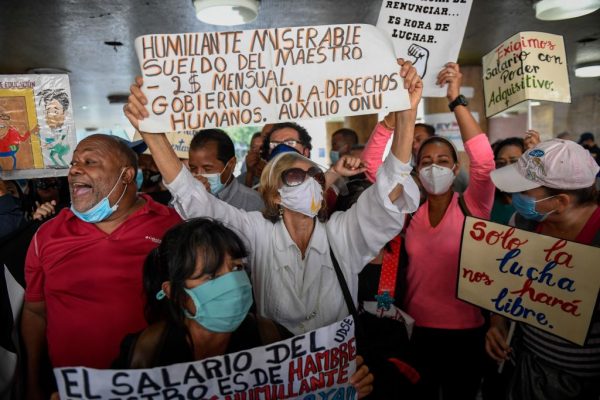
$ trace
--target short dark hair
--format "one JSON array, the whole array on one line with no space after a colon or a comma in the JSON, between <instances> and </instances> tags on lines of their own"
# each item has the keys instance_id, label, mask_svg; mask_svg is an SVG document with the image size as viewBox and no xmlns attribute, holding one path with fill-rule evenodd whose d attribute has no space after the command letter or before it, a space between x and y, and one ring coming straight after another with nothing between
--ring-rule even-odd
<instances>
[{"instance_id":1,"label":"short dark hair","mask_svg":"<svg viewBox=\"0 0 600 400\"><path fill-rule=\"evenodd\" d=\"M64 111L68 109L70 102L69 97L66 92L62 89L47 89L40 92L41 99L44 101L44 106L48 106L46 105L53 100L57 100L62 106Z\"/></svg>"},{"instance_id":2,"label":"short dark hair","mask_svg":"<svg viewBox=\"0 0 600 400\"><path fill-rule=\"evenodd\" d=\"M414 128L419 127L425 129L429 137L431 137L435 136L435 132L436 132L435 128L431 125L424 123L416 123Z\"/></svg>"},{"instance_id":3,"label":"short dark hair","mask_svg":"<svg viewBox=\"0 0 600 400\"><path fill-rule=\"evenodd\" d=\"M234 259L244 258L248 256L248 252L241 238L234 232L218 221L207 218L195 218L179 224L169 229L165 234L160 245L149 253L145 261L143 269L143 286L146 297L145 314L146 319L149 324L162 320L170 321L185 329L185 317L183 309L186 300L185 281L194 275L198 260L203 267L203 273L213 276L223 264L228 254ZM166 281L170 282L170 299L157 300L156 295L162 288L161 284Z\"/></svg>"},{"instance_id":4,"label":"short dark hair","mask_svg":"<svg viewBox=\"0 0 600 400\"><path fill-rule=\"evenodd\" d=\"M498 142L493 145L494 153L494 158L495 160L498 156L501 149L507 146L515 146L520 148L523 153L525 150L524 140L521 138L516 137L512 137L499 141L501 142Z\"/></svg>"},{"instance_id":5,"label":"short dark hair","mask_svg":"<svg viewBox=\"0 0 600 400\"><path fill-rule=\"evenodd\" d=\"M261 158L267 160L271 151L270 146L270 139L272 134L276 131L285 128L290 128L296 130L298 133L300 143L306 148L310 151L313 148L311 143L312 139L305 128L293 122L284 122L282 123L274 124L271 130L265 135L265 139L261 148L260 153Z\"/></svg>"},{"instance_id":6,"label":"short dark hair","mask_svg":"<svg viewBox=\"0 0 600 400\"><path fill-rule=\"evenodd\" d=\"M126 161L124 167L132 167L137 173L138 163L138 158L136 153L120 138L116 136L100 133L96 133L85 138L84 140L91 139L98 139L107 141L111 147L111 151L114 151L115 156L120 160Z\"/></svg>"},{"instance_id":7,"label":"short dark hair","mask_svg":"<svg viewBox=\"0 0 600 400\"><path fill-rule=\"evenodd\" d=\"M346 141L352 146L358 144L359 141L357 133L353 130L348 128L341 128L336 131L332 134L332 138L336 135L341 135L344 139Z\"/></svg>"},{"instance_id":8,"label":"short dark hair","mask_svg":"<svg viewBox=\"0 0 600 400\"><path fill-rule=\"evenodd\" d=\"M452 144L449 140L443 137L439 136L432 136L423 141L418 151L416 159L416 162L418 166L423 150L427 145L435 143L439 143L447 146L451 151L452 157L455 163L458 162L458 156L456 150Z\"/></svg>"},{"instance_id":9,"label":"short dark hair","mask_svg":"<svg viewBox=\"0 0 600 400\"><path fill-rule=\"evenodd\" d=\"M250 141L251 141L261 136L261 132L259 131L260 132L255 132L252 136Z\"/></svg>"},{"instance_id":10,"label":"short dark hair","mask_svg":"<svg viewBox=\"0 0 600 400\"><path fill-rule=\"evenodd\" d=\"M196 132L190 144L190 151L194 151L204 147L210 142L213 142L217 144L217 158L225 165L229 160L235 156L235 148L232 140L223 130L217 129L206 129Z\"/></svg>"}]
</instances>

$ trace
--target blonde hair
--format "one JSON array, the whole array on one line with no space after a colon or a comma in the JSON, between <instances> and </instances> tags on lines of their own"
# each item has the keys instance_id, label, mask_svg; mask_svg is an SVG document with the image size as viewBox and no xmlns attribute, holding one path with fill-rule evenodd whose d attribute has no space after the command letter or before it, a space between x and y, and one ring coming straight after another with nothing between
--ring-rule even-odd
<instances>
[{"instance_id":1,"label":"blonde hair","mask_svg":"<svg viewBox=\"0 0 600 400\"><path fill-rule=\"evenodd\" d=\"M277 156L268 163L263 170L260 179L260 185L258 191L263 199L265 206L263 212L263 216L267 219L273 222L277 222L280 217L280 205L276 201L280 196L278 190L283 184L281 176L283 172L292 167L299 160L307 161L318 168L319 166L311 160L297 153L291 152L283 153ZM319 220L324 221L327 215L326 210L325 194L324 192L322 205L318 215ZM325 187L322 191L325 192Z\"/></svg>"}]
</instances>

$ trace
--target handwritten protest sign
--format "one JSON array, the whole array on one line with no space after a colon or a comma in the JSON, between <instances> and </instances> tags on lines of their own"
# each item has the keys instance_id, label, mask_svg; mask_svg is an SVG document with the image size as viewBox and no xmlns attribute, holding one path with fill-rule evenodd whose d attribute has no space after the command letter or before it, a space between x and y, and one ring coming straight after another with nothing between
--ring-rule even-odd
<instances>
[{"instance_id":1,"label":"handwritten protest sign","mask_svg":"<svg viewBox=\"0 0 600 400\"><path fill-rule=\"evenodd\" d=\"M500 44L482 58L486 116L490 117L525 100L544 100L548 101L570 103L571 101L566 55L562 36L539 32L522 32L514 35Z\"/></svg>"},{"instance_id":2,"label":"handwritten protest sign","mask_svg":"<svg viewBox=\"0 0 600 400\"><path fill-rule=\"evenodd\" d=\"M374 26L356 24L350 25L263 29L229 32L194 33L140 36L136 39L135 45L144 80L144 89L148 98L150 117L142 121L140 130L150 132L180 131L242 125L260 125L271 122L395 111L409 108L408 95L402 84L391 44Z\"/></svg>"},{"instance_id":3,"label":"handwritten protest sign","mask_svg":"<svg viewBox=\"0 0 600 400\"><path fill-rule=\"evenodd\" d=\"M15 179L66 175L76 142L68 75L52 75L0 75L0 177L4 179Z\"/></svg>"},{"instance_id":4,"label":"handwritten protest sign","mask_svg":"<svg viewBox=\"0 0 600 400\"><path fill-rule=\"evenodd\" d=\"M130 400L139 399L162 398L177 399L181 398L238 400L249 399L296 399L313 400L336 399L356 399L356 391L349 381L356 368L356 347L354 335L354 324L351 316L341 321L314 331L266 346L199 361L149 369L125 370L99 370L79 367L54 369L61 400L80 398L99 399L126 398Z\"/></svg>"},{"instance_id":5,"label":"handwritten protest sign","mask_svg":"<svg viewBox=\"0 0 600 400\"><path fill-rule=\"evenodd\" d=\"M189 158L189 148L192 140L196 132L194 131L185 131L181 132L166 132L166 136L172 148L175 152L178 158L187 159ZM142 138L138 131L136 131L133 138L134 141L143 139ZM150 154L149 149L144 153Z\"/></svg>"},{"instance_id":6,"label":"handwritten protest sign","mask_svg":"<svg viewBox=\"0 0 600 400\"><path fill-rule=\"evenodd\" d=\"M423 81L424 86L423 93L424 97L444 97L447 90L436 85L436 77L447 62L456 62L460 50L470 11L472 0L449 0L445 2L425 2L421 0L388 1L383 0L377 24L377 28L381 29L392 41L397 56L412 61Z\"/></svg>"},{"instance_id":7,"label":"handwritten protest sign","mask_svg":"<svg viewBox=\"0 0 600 400\"><path fill-rule=\"evenodd\" d=\"M505 226L467 216L463 233L458 284L458 298L474 304L514 320L526 323L580 345L584 344L600 286L600 270L597 263L600 258L600 248L588 246Z\"/></svg>"},{"instance_id":8,"label":"handwritten protest sign","mask_svg":"<svg viewBox=\"0 0 600 400\"><path fill-rule=\"evenodd\" d=\"M424 118L426 123L432 125L435 129L436 135L446 138L455 146L458 151L464 151L464 145L456 117L453 113L437 113L433 114L427 114ZM479 114L476 112L471 112L475 120L479 123Z\"/></svg>"}]
</instances>

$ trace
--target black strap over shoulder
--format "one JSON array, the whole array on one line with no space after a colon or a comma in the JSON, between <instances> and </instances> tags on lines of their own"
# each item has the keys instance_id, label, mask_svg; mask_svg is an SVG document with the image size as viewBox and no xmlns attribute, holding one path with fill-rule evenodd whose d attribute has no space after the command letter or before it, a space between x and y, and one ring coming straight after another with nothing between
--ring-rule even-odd
<instances>
[{"instance_id":1,"label":"black strap over shoulder","mask_svg":"<svg viewBox=\"0 0 600 400\"><path fill-rule=\"evenodd\" d=\"M355 321L358 321L358 312L356 307L353 301L351 294L344 276L337 260L330 246L330 255L333 263L334 269L344 297L348 310L353 317Z\"/></svg>"},{"instance_id":2,"label":"black strap over shoulder","mask_svg":"<svg viewBox=\"0 0 600 400\"><path fill-rule=\"evenodd\" d=\"M461 194L459 194L458 201L459 206L462 212L465 216L472 216L472 214L468 208L463 195Z\"/></svg>"}]
</instances>

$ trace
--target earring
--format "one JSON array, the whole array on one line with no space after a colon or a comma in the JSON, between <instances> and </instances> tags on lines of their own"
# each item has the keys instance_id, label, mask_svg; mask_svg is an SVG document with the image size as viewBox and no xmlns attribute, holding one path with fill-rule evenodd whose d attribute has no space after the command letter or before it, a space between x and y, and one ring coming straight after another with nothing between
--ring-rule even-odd
<instances>
[{"instance_id":1,"label":"earring","mask_svg":"<svg viewBox=\"0 0 600 400\"><path fill-rule=\"evenodd\" d=\"M279 210L278 208L280 218L284 217L283 216L283 212L284 213L283 207L279 206Z\"/></svg>"}]
</instances>

